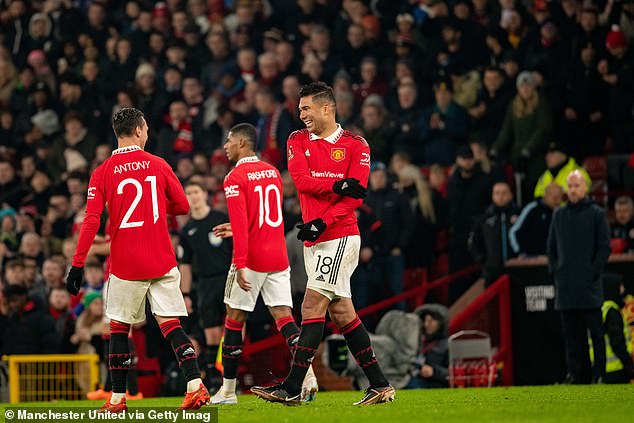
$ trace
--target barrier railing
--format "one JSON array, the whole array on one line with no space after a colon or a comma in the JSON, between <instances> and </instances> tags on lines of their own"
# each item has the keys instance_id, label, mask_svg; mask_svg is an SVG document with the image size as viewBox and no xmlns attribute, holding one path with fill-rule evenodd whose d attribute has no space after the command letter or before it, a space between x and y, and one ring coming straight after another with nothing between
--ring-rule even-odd
<instances>
[{"instance_id":1,"label":"barrier railing","mask_svg":"<svg viewBox=\"0 0 634 423\"><path fill-rule=\"evenodd\" d=\"M59 354L57 355L15 355L3 356L3 360L8 364L9 392L9 399L10 403L61 400L84 399L87 392L95 388L99 380L98 356L94 354Z\"/></svg>"},{"instance_id":2,"label":"barrier railing","mask_svg":"<svg viewBox=\"0 0 634 423\"><path fill-rule=\"evenodd\" d=\"M407 299L420 297L424 299L428 292L448 284L455 280L475 274L481 268L478 266L472 266L430 282L427 282L423 274L421 277L421 284L417 287L404 292L396 296L386 299L357 311L358 316L362 317L379 312ZM251 355L256 354L268 349L277 347L285 344L285 340L279 333L269 338L252 343L245 344L243 355L246 359ZM336 330L336 327L330 322L328 326L331 330Z\"/></svg>"}]
</instances>

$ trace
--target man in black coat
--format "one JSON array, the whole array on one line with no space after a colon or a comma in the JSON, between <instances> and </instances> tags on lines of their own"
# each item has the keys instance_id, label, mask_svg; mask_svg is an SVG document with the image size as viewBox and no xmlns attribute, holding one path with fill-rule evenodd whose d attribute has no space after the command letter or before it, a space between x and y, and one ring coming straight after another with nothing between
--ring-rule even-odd
<instances>
[{"instance_id":1,"label":"man in black coat","mask_svg":"<svg viewBox=\"0 0 634 423\"><path fill-rule=\"evenodd\" d=\"M468 237L478 218L486 209L490 201L491 185L490 178L476 167L472 150L467 146L463 146L458 151L456 161L456 169L449 179L448 188L449 222L450 232L448 252L449 256L449 272L455 272L469 266L473 263L468 250ZM459 281L450 285L450 301L457 300L468 287L464 282Z\"/></svg>"},{"instance_id":2,"label":"man in black coat","mask_svg":"<svg viewBox=\"0 0 634 423\"><path fill-rule=\"evenodd\" d=\"M604 331L601 310L603 299L602 280L606 263L610 254L609 228L605 212L586 197L588 187L581 172L575 169L567 178L569 203L554 213L547 243L547 249L549 268L554 275L555 289L555 308L561 312L562 324L566 354L566 361L568 374L564 383L580 383L584 372L583 363L589 363L587 335L588 329L593 343L595 359L592 370L592 383L602 382L606 368Z\"/></svg>"},{"instance_id":3,"label":"man in black coat","mask_svg":"<svg viewBox=\"0 0 634 423\"><path fill-rule=\"evenodd\" d=\"M36 303L27 297L27 289L21 285L8 285L4 291L4 295L7 300L8 310L7 315L0 316L0 354L53 354L59 352L60 338L55 328L55 322L53 318L38 308Z\"/></svg>"},{"instance_id":4,"label":"man in black coat","mask_svg":"<svg viewBox=\"0 0 634 423\"><path fill-rule=\"evenodd\" d=\"M483 265L482 276L487 287L492 283L503 273L506 260L514 256L509 240L510 228L517 218L519 212L513 201L513 195L508 182L498 182L493 186L492 197L492 203L479 219L469 237L469 248L475 260Z\"/></svg>"},{"instance_id":5,"label":"man in black coat","mask_svg":"<svg viewBox=\"0 0 634 423\"><path fill-rule=\"evenodd\" d=\"M363 265L359 271L355 273L353 289L369 290L369 294L375 290L375 296L369 295L368 301L377 300L377 292L379 296L386 287L391 295L397 295L403 292L403 278L405 265L404 256L404 251L410 241L413 230L413 222L411 210L405 196L389 186L386 165L381 162L373 162L371 170L368 195L364 202L365 213L360 215L360 227L369 227L370 229L362 241L362 250L360 254ZM398 308L404 309L406 305L402 302L397 304Z\"/></svg>"}]
</instances>

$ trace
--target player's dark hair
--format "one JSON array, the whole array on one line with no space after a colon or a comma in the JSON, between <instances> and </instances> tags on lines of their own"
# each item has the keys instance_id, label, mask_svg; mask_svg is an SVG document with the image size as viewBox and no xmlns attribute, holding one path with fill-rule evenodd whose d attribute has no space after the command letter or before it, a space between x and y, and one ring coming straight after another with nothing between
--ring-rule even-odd
<instances>
[{"instance_id":1,"label":"player's dark hair","mask_svg":"<svg viewBox=\"0 0 634 423\"><path fill-rule=\"evenodd\" d=\"M250 144L252 149L255 149L256 142L257 136L256 128L252 125L248 123L241 123L233 126L230 130L232 134L243 138L247 140Z\"/></svg>"},{"instance_id":2,"label":"player's dark hair","mask_svg":"<svg viewBox=\"0 0 634 423\"><path fill-rule=\"evenodd\" d=\"M313 97L313 102L324 104L336 104L335 97L332 88L323 82L313 82L306 85L302 86L299 92L299 97L301 98L311 96Z\"/></svg>"},{"instance_id":3,"label":"player's dark hair","mask_svg":"<svg viewBox=\"0 0 634 423\"><path fill-rule=\"evenodd\" d=\"M123 108L114 114L112 121L112 126L116 136L119 138L123 136L129 136L134 135L134 132L137 127L142 127L144 116L143 112L135 108Z\"/></svg>"},{"instance_id":4,"label":"player's dark hair","mask_svg":"<svg viewBox=\"0 0 634 423\"><path fill-rule=\"evenodd\" d=\"M207 192L207 188L201 182L194 180L190 180L186 183L185 188L192 186L195 186L200 188L203 192Z\"/></svg>"}]
</instances>

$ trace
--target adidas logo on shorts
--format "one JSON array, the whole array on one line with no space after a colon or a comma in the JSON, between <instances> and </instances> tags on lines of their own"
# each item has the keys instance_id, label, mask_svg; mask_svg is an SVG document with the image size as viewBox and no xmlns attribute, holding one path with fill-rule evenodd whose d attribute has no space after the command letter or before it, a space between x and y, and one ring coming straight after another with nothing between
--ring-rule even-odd
<instances>
[{"instance_id":1,"label":"adidas logo on shorts","mask_svg":"<svg viewBox=\"0 0 634 423\"><path fill-rule=\"evenodd\" d=\"M316 277L317 282L318 281L325 282L325 280L324 276L320 274L320 275Z\"/></svg>"},{"instance_id":2,"label":"adidas logo on shorts","mask_svg":"<svg viewBox=\"0 0 634 423\"><path fill-rule=\"evenodd\" d=\"M128 359L121 364L124 366L130 366L132 363L132 359L130 358Z\"/></svg>"},{"instance_id":3,"label":"adidas logo on shorts","mask_svg":"<svg viewBox=\"0 0 634 423\"><path fill-rule=\"evenodd\" d=\"M191 347L187 348L182 354L184 356L190 355L194 355L195 354L195 350Z\"/></svg>"}]
</instances>

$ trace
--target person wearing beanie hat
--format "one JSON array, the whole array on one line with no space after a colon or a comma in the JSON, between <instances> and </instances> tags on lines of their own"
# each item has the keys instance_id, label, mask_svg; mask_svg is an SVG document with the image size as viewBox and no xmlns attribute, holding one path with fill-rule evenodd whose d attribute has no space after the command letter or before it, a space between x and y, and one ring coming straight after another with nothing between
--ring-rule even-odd
<instances>
[{"instance_id":1,"label":"person wearing beanie hat","mask_svg":"<svg viewBox=\"0 0 634 423\"><path fill-rule=\"evenodd\" d=\"M500 131L492 147L490 154L493 158L506 155L513 166L518 178L523 179L522 186L517 188L516 196L521 203L523 198L530 198L537 180L545 168L543 158L553 130L553 115L548 97L538 90L535 75L524 70L516 78L517 94L509 105Z\"/></svg>"},{"instance_id":2,"label":"person wearing beanie hat","mask_svg":"<svg viewBox=\"0 0 634 423\"><path fill-rule=\"evenodd\" d=\"M82 302L82 305L83 303L85 309L88 309L93 302L97 299L102 299L102 296L100 292L95 291L91 291L84 295Z\"/></svg>"}]
</instances>

